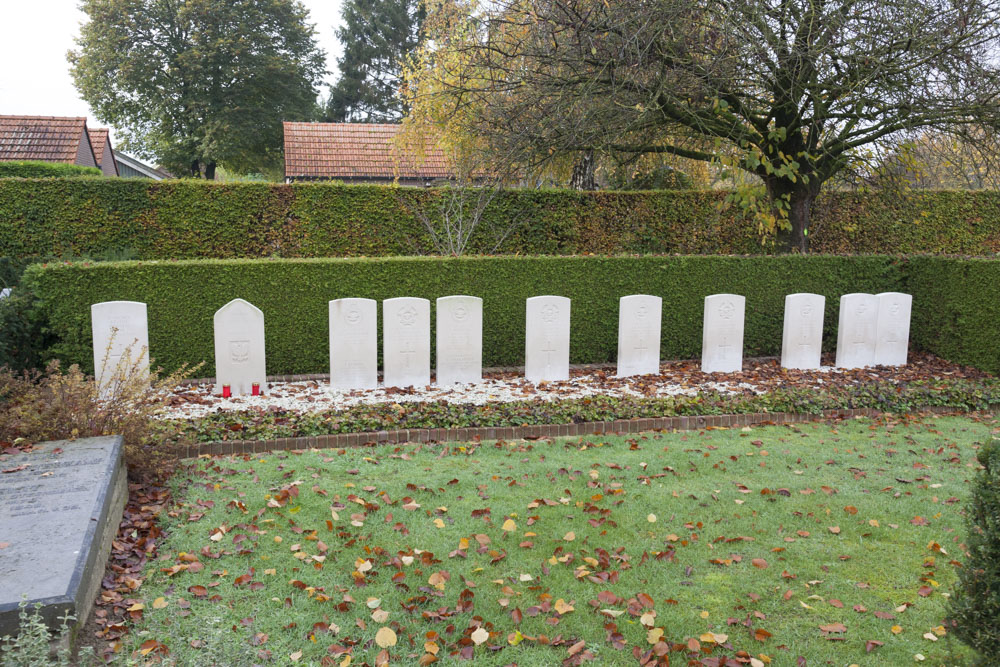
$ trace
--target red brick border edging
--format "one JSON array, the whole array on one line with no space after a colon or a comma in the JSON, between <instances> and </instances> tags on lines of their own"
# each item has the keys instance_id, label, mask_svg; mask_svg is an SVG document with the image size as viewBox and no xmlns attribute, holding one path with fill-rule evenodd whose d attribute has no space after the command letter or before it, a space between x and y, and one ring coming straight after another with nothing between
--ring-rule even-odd
<instances>
[{"instance_id":1,"label":"red brick border edging","mask_svg":"<svg viewBox=\"0 0 1000 667\"><path fill-rule=\"evenodd\" d=\"M819 414L797 413L754 413L717 415L650 418L564 424L530 425L515 427L483 427L416 429L309 436L263 440L236 440L199 443L187 447L180 453L183 459L204 455L222 455L260 453L277 450L296 450L358 447L410 442L460 442L614 434L636 433L655 430L695 430L708 427L738 427L754 425L802 423L831 418L878 417L882 412L874 409L860 409L826 410ZM928 406L918 411L940 413L955 412L957 409Z\"/></svg>"}]
</instances>

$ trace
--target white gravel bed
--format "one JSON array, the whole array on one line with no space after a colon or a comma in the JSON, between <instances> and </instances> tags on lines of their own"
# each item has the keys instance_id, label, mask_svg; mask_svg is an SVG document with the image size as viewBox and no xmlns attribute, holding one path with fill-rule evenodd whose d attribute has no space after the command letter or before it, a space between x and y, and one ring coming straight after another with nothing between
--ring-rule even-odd
<instances>
[{"instance_id":1,"label":"white gravel bed","mask_svg":"<svg viewBox=\"0 0 1000 667\"><path fill-rule=\"evenodd\" d=\"M332 390L325 381L272 382L265 395L224 398L213 394L214 385L206 383L187 387L176 392L164 417L169 418L199 417L216 412L226 412L274 409L305 413L344 409L358 404L432 402L444 401L455 404L477 404L511 402L536 399L547 401L580 398L599 395L614 397L663 397L681 395L693 396L706 391L728 393L761 392L754 385L743 382L676 382L654 376L615 378L601 372L572 376L568 381L533 384L520 377L486 378L480 383L440 387L435 385L404 389L379 387L371 390L342 391Z\"/></svg>"}]
</instances>

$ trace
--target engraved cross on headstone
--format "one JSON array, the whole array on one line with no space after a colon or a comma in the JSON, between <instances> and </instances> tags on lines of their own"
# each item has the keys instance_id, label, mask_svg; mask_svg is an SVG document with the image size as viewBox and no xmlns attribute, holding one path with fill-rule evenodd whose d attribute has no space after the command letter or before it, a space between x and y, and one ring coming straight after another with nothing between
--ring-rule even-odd
<instances>
[{"instance_id":1,"label":"engraved cross on headstone","mask_svg":"<svg viewBox=\"0 0 1000 667\"><path fill-rule=\"evenodd\" d=\"M413 340L407 337L405 345L400 351L400 354L404 355L404 366L409 369L413 356L417 351L414 346Z\"/></svg>"},{"instance_id":2,"label":"engraved cross on headstone","mask_svg":"<svg viewBox=\"0 0 1000 667\"><path fill-rule=\"evenodd\" d=\"M551 372L552 355L556 350L551 340L546 339L546 344L542 351L546 353L546 377L550 376Z\"/></svg>"}]
</instances>

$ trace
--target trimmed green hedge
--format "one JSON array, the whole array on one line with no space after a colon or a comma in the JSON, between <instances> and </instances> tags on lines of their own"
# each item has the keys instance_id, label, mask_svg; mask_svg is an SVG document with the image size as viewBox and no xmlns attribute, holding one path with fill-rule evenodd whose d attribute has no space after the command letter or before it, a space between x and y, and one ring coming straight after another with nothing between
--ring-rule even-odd
<instances>
[{"instance_id":1,"label":"trimmed green hedge","mask_svg":"<svg viewBox=\"0 0 1000 667\"><path fill-rule=\"evenodd\" d=\"M434 217L446 192L440 190L369 185L235 183L231 184L137 179L0 179L0 255L18 258L93 257L121 251L136 259L395 256L432 253L433 246L415 211L423 211ZM498 251L509 254L550 255L639 253L726 254L763 254L770 246L763 246L755 225L734 208L720 207L726 193L713 191L583 192L564 190L510 190L492 201L471 244L471 253L493 254L497 234L507 230L513 220L519 223ZM812 250L817 253L848 254L949 253L988 255L1000 252L1000 192L918 192L905 198L836 192L822 195L815 208L810 235Z\"/></svg>"},{"instance_id":2,"label":"trimmed green hedge","mask_svg":"<svg viewBox=\"0 0 1000 667\"><path fill-rule=\"evenodd\" d=\"M0 161L0 178L59 178L89 176L103 177L101 170L95 167L80 166L74 164L56 163L40 161Z\"/></svg>"},{"instance_id":3,"label":"trimmed green hedge","mask_svg":"<svg viewBox=\"0 0 1000 667\"><path fill-rule=\"evenodd\" d=\"M695 358L700 355L704 296L728 291L747 296L745 355L774 355L780 352L784 295L795 292L813 292L826 295L825 348L833 350L840 294L859 291L901 291L900 260L891 257L785 256L776 257L620 256L614 257L529 257L272 260L195 260L168 262L65 263L30 266L22 285L35 293L37 314L45 319L55 341L48 354L91 369L90 304L110 300L133 300L148 303L151 355L166 369L206 360L204 375L213 375L213 312L233 298L242 297L262 309L265 319L268 374L319 373L329 369L327 300L344 297L369 297L377 300L412 295L430 299L453 294L468 294L484 298L484 366L521 365L524 357L525 298L547 293L572 298L571 359L574 363L612 362L616 359L618 298L641 292L663 296L662 358Z\"/></svg>"},{"instance_id":4,"label":"trimmed green hedge","mask_svg":"<svg viewBox=\"0 0 1000 667\"><path fill-rule=\"evenodd\" d=\"M916 257L909 260L905 268L908 288L914 295L911 335L914 344L951 361L969 365L994 373L1000 373L1000 261L994 260L945 257Z\"/></svg>"}]
</instances>

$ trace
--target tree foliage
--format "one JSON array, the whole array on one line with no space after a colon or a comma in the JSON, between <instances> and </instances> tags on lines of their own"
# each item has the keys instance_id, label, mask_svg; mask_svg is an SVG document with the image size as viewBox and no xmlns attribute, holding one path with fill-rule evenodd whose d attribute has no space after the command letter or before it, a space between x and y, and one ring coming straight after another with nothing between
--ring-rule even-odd
<instances>
[{"instance_id":1,"label":"tree foliage","mask_svg":"<svg viewBox=\"0 0 1000 667\"><path fill-rule=\"evenodd\" d=\"M515 148L521 160L543 163L567 151L596 150L635 155L667 154L721 164L759 177L767 187L759 219L765 232L781 232L786 247L806 251L810 208L823 183L849 166L861 148L917 129L999 122L1000 66L995 57L1000 41L1000 4L995 0L739 0L732 2L706 0L504 0L468 14L467 40L435 47L452 53L441 57L437 85L455 107L476 109L468 128L504 154Z\"/></svg>"},{"instance_id":2,"label":"tree foliage","mask_svg":"<svg viewBox=\"0 0 1000 667\"><path fill-rule=\"evenodd\" d=\"M342 12L343 25L337 29L337 37L344 46L344 52L338 60L339 78L331 90L325 113L331 120L341 122L394 122L399 120L405 112L405 105L399 95L402 69L405 60L418 46L425 14L424 5L420 0L346 0Z\"/></svg>"},{"instance_id":3,"label":"tree foliage","mask_svg":"<svg viewBox=\"0 0 1000 667\"><path fill-rule=\"evenodd\" d=\"M968 556L963 568L958 570L959 582L950 601L950 614L956 625L955 633L963 642L980 652L980 665L995 665L1000 659L1000 440L995 439L982 447L978 457L984 468L978 474L973 484L971 500L967 508L967 541Z\"/></svg>"},{"instance_id":4,"label":"tree foliage","mask_svg":"<svg viewBox=\"0 0 1000 667\"><path fill-rule=\"evenodd\" d=\"M81 7L90 20L82 26L77 49L68 54L75 85L99 118L117 128L127 147L145 156L152 156L177 174L212 177L217 163L237 172L259 171L271 166L280 158L282 121L307 118L314 110L317 84L324 72L324 54L318 47L304 7L296 0L84 0Z\"/></svg>"}]
</instances>

